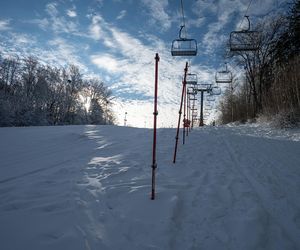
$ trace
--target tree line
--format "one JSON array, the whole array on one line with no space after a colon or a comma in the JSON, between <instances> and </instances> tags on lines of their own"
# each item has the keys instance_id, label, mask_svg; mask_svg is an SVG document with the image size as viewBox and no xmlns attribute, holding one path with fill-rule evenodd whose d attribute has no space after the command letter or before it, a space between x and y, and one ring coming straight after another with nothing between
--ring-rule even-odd
<instances>
[{"instance_id":1,"label":"tree line","mask_svg":"<svg viewBox=\"0 0 300 250\"><path fill-rule=\"evenodd\" d=\"M64 67L57 67L40 62L36 57L28 56L22 58L10 57L5 57L0 55L0 126L29 126L87 124L114 124L115 119L111 107L111 92L99 78L88 78L82 74L77 66L71 65Z\"/></svg>"},{"instance_id":2,"label":"tree line","mask_svg":"<svg viewBox=\"0 0 300 250\"><path fill-rule=\"evenodd\" d=\"M254 29L259 32L259 48L257 51L231 52L230 56L232 56L236 64L244 68L243 80L235 77L225 92L223 100L220 103L221 115L220 119L222 124L237 121L244 122L250 120L254 120L261 115L276 121L277 125L282 127L292 125L298 125L300 121L300 1L296 0L290 4L289 10L286 15L279 15L266 18L258 23Z\"/></svg>"}]
</instances>

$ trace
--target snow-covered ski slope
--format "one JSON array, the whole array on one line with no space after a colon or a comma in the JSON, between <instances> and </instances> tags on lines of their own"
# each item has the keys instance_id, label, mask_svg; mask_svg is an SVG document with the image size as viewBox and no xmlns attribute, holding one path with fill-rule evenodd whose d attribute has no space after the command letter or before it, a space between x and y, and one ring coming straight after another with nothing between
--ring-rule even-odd
<instances>
[{"instance_id":1,"label":"snow-covered ski slope","mask_svg":"<svg viewBox=\"0 0 300 250\"><path fill-rule=\"evenodd\" d=\"M236 127L209 127L194 129L186 140L186 145L179 145L176 165L172 163L173 151L175 139L175 129L158 129L158 148L157 197L156 201L150 201L152 130L125 127L103 126L64 126L55 127L0 128L0 249L5 250L78 250L136 250L151 249L174 250L196 249L211 250L228 249L232 250L263 249L281 250L300 249L300 135L295 131L273 131L259 127L242 126Z\"/></svg>"}]
</instances>

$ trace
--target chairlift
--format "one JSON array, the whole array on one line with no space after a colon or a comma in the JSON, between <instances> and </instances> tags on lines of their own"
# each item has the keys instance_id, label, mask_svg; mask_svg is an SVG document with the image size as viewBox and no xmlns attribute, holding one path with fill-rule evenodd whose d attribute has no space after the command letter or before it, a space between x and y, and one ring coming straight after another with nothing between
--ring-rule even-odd
<instances>
[{"instance_id":1,"label":"chairlift","mask_svg":"<svg viewBox=\"0 0 300 250\"><path fill-rule=\"evenodd\" d=\"M187 94L190 95L196 95L197 94L197 90L194 88L188 88Z\"/></svg>"},{"instance_id":2,"label":"chairlift","mask_svg":"<svg viewBox=\"0 0 300 250\"><path fill-rule=\"evenodd\" d=\"M255 51L259 49L259 46L260 34L258 31L250 30L251 28L250 23L249 16L245 16L248 22L248 28L240 31L232 31L230 34L229 44L230 46L230 51Z\"/></svg>"},{"instance_id":3,"label":"chairlift","mask_svg":"<svg viewBox=\"0 0 300 250\"><path fill-rule=\"evenodd\" d=\"M172 41L171 54L173 56L196 56L197 54L197 41L194 39L183 38L181 32L182 34L182 29L186 26L182 25L181 25L179 33L179 38Z\"/></svg>"},{"instance_id":4,"label":"chairlift","mask_svg":"<svg viewBox=\"0 0 300 250\"><path fill-rule=\"evenodd\" d=\"M204 83L199 84L197 86L197 90L202 91L209 91L211 89L212 85L213 84Z\"/></svg>"},{"instance_id":5,"label":"chairlift","mask_svg":"<svg viewBox=\"0 0 300 250\"><path fill-rule=\"evenodd\" d=\"M215 101L215 97L210 95L208 95L206 99L206 100L210 102L214 102Z\"/></svg>"},{"instance_id":6,"label":"chairlift","mask_svg":"<svg viewBox=\"0 0 300 250\"><path fill-rule=\"evenodd\" d=\"M214 102L212 101L206 101L207 105L212 106L214 106Z\"/></svg>"},{"instance_id":7,"label":"chairlift","mask_svg":"<svg viewBox=\"0 0 300 250\"><path fill-rule=\"evenodd\" d=\"M217 86L213 86L210 91L211 94L214 95L221 95L221 88Z\"/></svg>"},{"instance_id":8,"label":"chairlift","mask_svg":"<svg viewBox=\"0 0 300 250\"><path fill-rule=\"evenodd\" d=\"M211 103L205 102L205 107L211 108L212 110L213 105L209 104Z\"/></svg>"},{"instance_id":9,"label":"chairlift","mask_svg":"<svg viewBox=\"0 0 300 250\"><path fill-rule=\"evenodd\" d=\"M227 65L227 63L225 63L225 70L217 71L215 75L215 82L218 83L231 83L232 81L232 73L228 70Z\"/></svg>"},{"instance_id":10,"label":"chairlift","mask_svg":"<svg viewBox=\"0 0 300 250\"><path fill-rule=\"evenodd\" d=\"M186 76L186 84L192 85L196 85L197 83L197 76L196 74L188 73Z\"/></svg>"}]
</instances>

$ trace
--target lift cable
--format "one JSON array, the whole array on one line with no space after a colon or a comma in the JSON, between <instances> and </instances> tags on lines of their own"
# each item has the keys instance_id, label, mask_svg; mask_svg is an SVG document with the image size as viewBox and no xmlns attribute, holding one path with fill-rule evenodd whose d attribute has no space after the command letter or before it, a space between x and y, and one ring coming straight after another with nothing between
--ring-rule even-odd
<instances>
[{"instance_id":1,"label":"lift cable","mask_svg":"<svg viewBox=\"0 0 300 250\"><path fill-rule=\"evenodd\" d=\"M244 19L244 17L246 17L251 4L252 4L252 1L254 0L250 0L248 6L242 19L240 23L239 28L240 30L243 21Z\"/></svg>"},{"instance_id":2,"label":"lift cable","mask_svg":"<svg viewBox=\"0 0 300 250\"><path fill-rule=\"evenodd\" d=\"M187 32L185 22L184 10L183 5L183 0L181 0L181 7L182 21L182 26L180 27L184 28L185 32L185 39L187 36Z\"/></svg>"}]
</instances>

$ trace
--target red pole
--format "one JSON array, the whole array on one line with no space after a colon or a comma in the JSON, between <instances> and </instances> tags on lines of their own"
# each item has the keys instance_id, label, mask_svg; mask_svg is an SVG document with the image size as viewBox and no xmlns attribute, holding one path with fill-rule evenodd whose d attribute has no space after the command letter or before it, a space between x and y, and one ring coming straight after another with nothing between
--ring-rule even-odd
<instances>
[{"instance_id":1,"label":"red pole","mask_svg":"<svg viewBox=\"0 0 300 250\"><path fill-rule=\"evenodd\" d=\"M177 162L176 161L177 150L179 135L180 122L181 120L182 108L184 93L186 82L186 76L188 68L188 62L186 62L186 65L184 71L184 79L182 83L183 83L181 99L180 106L178 122L177 130L175 140L176 138L175 144L175 148L174 152L173 163Z\"/></svg>"},{"instance_id":2,"label":"red pole","mask_svg":"<svg viewBox=\"0 0 300 250\"><path fill-rule=\"evenodd\" d=\"M153 113L154 117L153 142L153 146L152 165L152 183L151 196L151 200L154 200L155 198L155 171L157 167L156 158L156 136L157 118L158 113L157 108L157 101L158 83L158 63L160 58L159 57L158 53L156 53L155 60L155 84L154 103L154 111Z\"/></svg>"},{"instance_id":3,"label":"red pole","mask_svg":"<svg viewBox=\"0 0 300 250\"><path fill-rule=\"evenodd\" d=\"M185 137L186 129L185 125L186 121L186 84L183 84L184 92L184 112L183 127L183 144L185 144Z\"/></svg>"},{"instance_id":4,"label":"red pole","mask_svg":"<svg viewBox=\"0 0 300 250\"><path fill-rule=\"evenodd\" d=\"M189 106L190 106L189 98L190 94L189 96L187 92L186 91L187 106L187 115L188 125L190 123L189 110L190 110ZM187 128L186 132L186 136L188 136L190 127L190 124Z\"/></svg>"}]
</instances>

